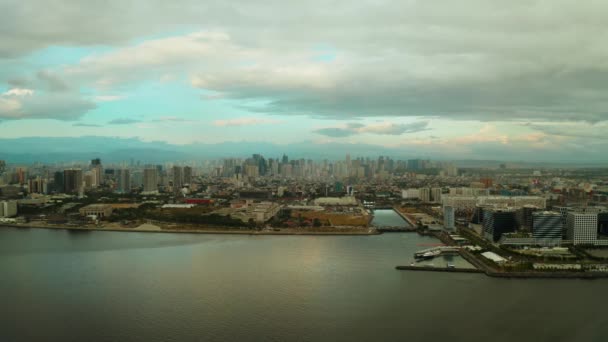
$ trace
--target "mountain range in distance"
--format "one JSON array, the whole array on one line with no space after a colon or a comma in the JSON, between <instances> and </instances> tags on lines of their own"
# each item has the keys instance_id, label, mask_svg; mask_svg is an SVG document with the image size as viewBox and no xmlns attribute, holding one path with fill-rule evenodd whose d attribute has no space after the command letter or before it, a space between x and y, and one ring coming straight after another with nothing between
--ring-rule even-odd
<instances>
[{"instance_id":1,"label":"mountain range in distance","mask_svg":"<svg viewBox=\"0 0 608 342\"><path fill-rule=\"evenodd\" d=\"M537 161L512 159L498 160L490 160L470 158L462 159L451 159L444 155L422 154L418 151L369 144L329 143L315 143L310 141L288 144L278 144L266 142L238 141L211 144L199 143L179 145L158 141L143 141L136 138L127 138L92 136L81 137L32 137L0 139L0 159L10 164L55 163L85 161L95 158L101 158L104 163L117 163L133 159L145 163L179 162L206 159L235 158L246 158L258 152L267 158L280 158L284 153L292 159L335 160L343 160L348 153L352 158L386 156L396 159L424 159L452 161L459 167L497 167L506 162L511 167L606 167L608 162L587 162L562 160L558 161L544 160Z\"/></svg>"}]
</instances>

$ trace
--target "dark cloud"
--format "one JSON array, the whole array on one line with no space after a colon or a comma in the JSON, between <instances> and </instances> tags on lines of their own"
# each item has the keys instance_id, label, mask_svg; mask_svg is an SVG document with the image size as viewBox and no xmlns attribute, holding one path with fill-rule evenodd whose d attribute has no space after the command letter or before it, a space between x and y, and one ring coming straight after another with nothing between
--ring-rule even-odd
<instances>
[{"instance_id":1,"label":"dark cloud","mask_svg":"<svg viewBox=\"0 0 608 342\"><path fill-rule=\"evenodd\" d=\"M65 91L69 89L68 85L61 79L56 75L46 70L42 70L37 73L37 78L44 83L45 86L51 91Z\"/></svg>"},{"instance_id":2,"label":"dark cloud","mask_svg":"<svg viewBox=\"0 0 608 342\"><path fill-rule=\"evenodd\" d=\"M120 118L118 119L114 119L108 122L107 124L110 125L122 125L138 123L142 122L141 120L124 118Z\"/></svg>"},{"instance_id":3,"label":"dark cloud","mask_svg":"<svg viewBox=\"0 0 608 342\"><path fill-rule=\"evenodd\" d=\"M73 126L78 127L102 127L104 126L96 124L80 123L74 123Z\"/></svg>"},{"instance_id":4,"label":"dark cloud","mask_svg":"<svg viewBox=\"0 0 608 342\"><path fill-rule=\"evenodd\" d=\"M365 133L387 135L398 135L423 131L428 129L428 121L419 121L417 122L402 124L397 124L388 122L384 122L376 124L365 125L360 123L348 123L345 128L335 127L318 129L313 131L314 133L331 137L345 137Z\"/></svg>"},{"instance_id":5,"label":"dark cloud","mask_svg":"<svg viewBox=\"0 0 608 342\"><path fill-rule=\"evenodd\" d=\"M78 82L90 86L101 79L118 84L127 80L134 83L171 72L185 73L203 79L196 86L220 95L206 95L208 99L220 96L230 99L261 99L270 103L249 110L284 115L302 115L349 120L367 117L435 117L489 121L523 120L579 121L596 122L608 119L606 95L608 66L605 62L604 38L608 32L608 2L601 1L580 3L564 0L544 0L525 2L466 0L450 3L388 0L379 5L377 1L360 0L354 8L351 1L337 0L330 6L319 0L294 3L270 0L261 4L238 0L226 4L184 0L170 3L162 0L108 1L78 5L68 0L53 0L53 16L48 15L48 2L7 0L0 3L0 57L16 57L51 46L90 46L99 44L124 47L127 42L189 27L195 30L219 32L226 35L226 39L198 50L188 45L179 50L175 41L167 42L167 49L156 45L140 54L148 58L134 59L131 49L97 64L91 57L71 74ZM331 59L326 62L313 61L316 52L312 50L320 41L331 45ZM73 81L51 80L44 74L41 79L54 91L73 85ZM208 42L208 38L196 37L195 42ZM249 62L256 67L240 68ZM150 52L166 54L153 57ZM336 130L329 134L347 134Z\"/></svg>"},{"instance_id":6,"label":"dark cloud","mask_svg":"<svg viewBox=\"0 0 608 342\"><path fill-rule=\"evenodd\" d=\"M330 137L338 137L336 138L350 136L356 134L354 131L348 129L340 128L321 128L323 129L318 129L313 131L314 133L327 136Z\"/></svg>"}]
</instances>

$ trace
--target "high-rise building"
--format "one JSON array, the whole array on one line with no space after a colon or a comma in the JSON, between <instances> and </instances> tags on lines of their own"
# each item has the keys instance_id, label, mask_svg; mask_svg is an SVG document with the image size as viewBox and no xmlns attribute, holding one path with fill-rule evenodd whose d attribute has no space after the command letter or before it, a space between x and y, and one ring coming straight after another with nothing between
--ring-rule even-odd
<instances>
[{"instance_id":1,"label":"high-rise building","mask_svg":"<svg viewBox=\"0 0 608 342\"><path fill-rule=\"evenodd\" d=\"M441 203L442 193L442 188L432 188L431 191L431 201L435 203Z\"/></svg>"},{"instance_id":2,"label":"high-rise building","mask_svg":"<svg viewBox=\"0 0 608 342\"><path fill-rule=\"evenodd\" d=\"M591 213L569 212L567 218L566 227L568 240L572 241L574 245L587 244L595 244L597 239L598 219L598 213Z\"/></svg>"},{"instance_id":3,"label":"high-rise building","mask_svg":"<svg viewBox=\"0 0 608 342\"><path fill-rule=\"evenodd\" d=\"M494 242L498 242L504 233L516 232L517 228L517 224L515 216L515 211L508 209L503 210L497 209L489 209L483 211L483 227L484 237L489 240Z\"/></svg>"},{"instance_id":4,"label":"high-rise building","mask_svg":"<svg viewBox=\"0 0 608 342\"><path fill-rule=\"evenodd\" d=\"M184 177L183 168L178 166L174 166L172 169L173 175L173 185L174 191L178 191L179 190L183 187L184 183Z\"/></svg>"},{"instance_id":5,"label":"high-rise building","mask_svg":"<svg viewBox=\"0 0 608 342\"><path fill-rule=\"evenodd\" d=\"M146 168L145 170L144 168L143 181L143 193L150 194L159 192L158 191L158 173L156 168Z\"/></svg>"},{"instance_id":6,"label":"high-rise building","mask_svg":"<svg viewBox=\"0 0 608 342\"><path fill-rule=\"evenodd\" d=\"M131 190L131 184L130 171L127 169L119 169L116 177L117 179L117 187L116 191L120 193L129 193Z\"/></svg>"},{"instance_id":7,"label":"high-rise building","mask_svg":"<svg viewBox=\"0 0 608 342\"><path fill-rule=\"evenodd\" d=\"M563 224L561 219L561 215L559 212L543 211L537 211L532 214L533 221L532 226L533 236L539 244L546 246L554 245L560 245L562 238Z\"/></svg>"},{"instance_id":8,"label":"high-rise building","mask_svg":"<svg viewBox=\"0 0 608 342\"><path fill-rule=\"evenodd\" d=\"M431 202L431 190L428 188L420 188L419 191L419 197L422 202L429 203Z\"/></svg>"},{"instance_id":9,"label":"high-rise building","mask_svg":"<svg viewBox=\"0 0 608 342\"><path fill-rule=\"evenodd\" d=\"M190 185L192 182L192 167L188 166L185 166L183 169L183 178L184 184L186 184Z\"/></svg>"},{"instance_id":10,"label":"high-rise building","mask_svg":"<svg viewBox=\"0 0 608 342\"><path fill-rule=\"evenodd\" d=\"M455 211L453 207L449 206L444 206L443 210L444 216L443 221L445 230L454 230L455 228Z\"/></svg>"},{"instance_id":11,"label":"high-rise building","mask_svg":"<svg viewBox=\"0 0 608 342\"><path fill-rule=\"evenodd\" d=\"M83 173L81 169L77 169L73 168L74 169L65 169L63 175L63 189L64 193L80 193L83 186Z\"/></svg>"},{"instance_id":12,"label":"high-rise building","mask_svg":"<svg viewBox=\"0 0 608 342\"><path fill-rule=\"evenodd\" d=\"M42 194L46 194L48 190L47 187L47 180L42 178L38 175L37 177L29 179L28 182L28 191L29 193Z\"/></svg>"}]
</instances>

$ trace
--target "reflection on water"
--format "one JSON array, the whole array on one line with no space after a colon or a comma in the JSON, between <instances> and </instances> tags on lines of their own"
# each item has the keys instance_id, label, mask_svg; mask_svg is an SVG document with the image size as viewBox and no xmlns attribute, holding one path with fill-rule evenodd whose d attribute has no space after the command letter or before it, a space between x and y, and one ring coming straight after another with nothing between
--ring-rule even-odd
<instances>
[{"instance_id":1,"label":"reflection on water","mask_svg":"<svg viewBox=\"0 0 608 342\"><path fill-rule=\"evenodd\" d=\"M64 231L0 229L0 291L4 310L0 310L0 341L369 341L440 341L444 340L493 341L529 340L534 341L605 341L607 281L517 280L493 279L480 274L439 273L398 271L393 267L411 263L414 252L437 240L414 233L395 233L372 236L247 236L94 232L75 236ZM429 261L439 266L446 262L459 263L459 256L445 256ZM568 294L568 301L555 300ZM550 329L541 329L547 322L551 322Z\"/></svg>"}]
</instances>

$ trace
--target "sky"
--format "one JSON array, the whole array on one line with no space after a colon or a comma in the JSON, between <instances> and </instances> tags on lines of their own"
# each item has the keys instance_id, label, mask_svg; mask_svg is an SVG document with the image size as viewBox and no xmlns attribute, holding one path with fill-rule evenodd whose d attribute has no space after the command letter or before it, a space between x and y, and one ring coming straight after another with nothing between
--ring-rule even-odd
<instances>
[{"instance_id":1,"label":"sky","mask_svg":"<svg viewBox=\"0 0 608 342\"><path fill-rule=\"evenodd\" d=\"M336 144L372 144L389 148L420 151L420 155L452 156L456 159L522 159L608 161L608 106L608 44L608 1L500 1L483 0L442 1L328 1L200 1L135 0L131 1L3 0L0 6L0 138L107 136L166 142L171 144L214 143L237 141L283 144L310 142L321 149Z\"/></svg>"}]
</instances>

